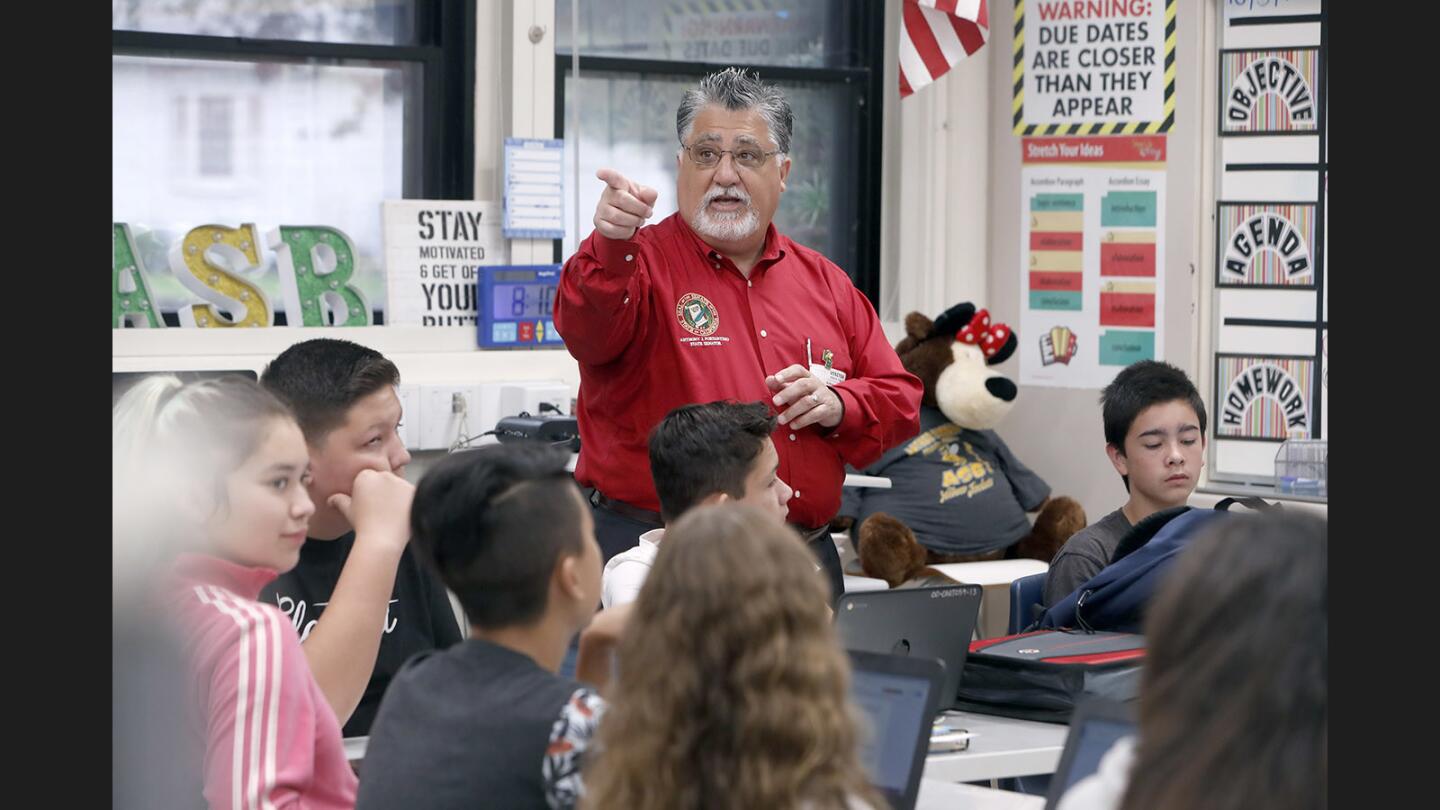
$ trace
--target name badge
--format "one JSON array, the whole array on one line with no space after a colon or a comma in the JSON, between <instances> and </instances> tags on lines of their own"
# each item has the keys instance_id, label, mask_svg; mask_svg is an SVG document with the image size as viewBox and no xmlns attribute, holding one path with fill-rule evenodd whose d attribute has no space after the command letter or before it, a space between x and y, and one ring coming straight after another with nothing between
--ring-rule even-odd
<instances>
[{"instance_id":1,"label":"name badge","mask_svg":"<svg viewBox=\"0 0 1440 810\"><path fill-rule=\"evenodd\" d=\"M833 386L838 384L846 379L846 374L842 371L832 368L827 368L824 364L812 363L809 368L811 374L815 377L823 384L829 386Z\"/></svg>"}]
</instances>

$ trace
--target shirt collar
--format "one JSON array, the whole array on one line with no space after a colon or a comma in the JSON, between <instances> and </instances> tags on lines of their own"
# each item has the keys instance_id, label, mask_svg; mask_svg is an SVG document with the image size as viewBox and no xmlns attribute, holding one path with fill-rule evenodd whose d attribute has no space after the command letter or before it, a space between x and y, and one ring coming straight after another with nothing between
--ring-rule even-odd
<instances>
[{"instance_id":1,"label":"shirt collar","mask_svg":"<svg viewBox=\"0 0 1440 810\"><path fill-rule=\"evenodd\" d=\"M173 568L174 575L180 579L217 585L249 599L256 599L262 588L278 578L278 572L271 568L246 566L207 554L185 553L176 558Z\"/></svg>"},{"instance_id":2,"label":"shirt collar","mask_svg":"<svg viewBox=\"0 0 1440 810\"><path fill-rule=\"evenodd\" d=\"M772 221L767 227L764 245L761 256L756 265L757 269L783 258L787 252L783 239ZM708 261L719 261L724 259L723 255L705 241L693 229L677 211L673 216L676 220L677 226L697 252Z\"/></svg>"}]
</instances>

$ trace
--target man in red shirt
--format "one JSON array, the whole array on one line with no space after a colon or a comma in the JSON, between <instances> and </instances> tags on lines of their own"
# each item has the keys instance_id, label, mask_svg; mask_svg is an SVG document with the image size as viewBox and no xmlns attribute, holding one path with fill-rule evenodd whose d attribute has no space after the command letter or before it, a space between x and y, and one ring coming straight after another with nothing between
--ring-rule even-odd
<instances>
[{"instance_id":1,"label":"man in red shirt","mask_svg":"<svg viewBox=\"0 0 1440 810\"><path fill-rule=\"evenodd\" d=\"M864 468L890 447L917 434L922 384L901 366L871 305L836 264L779 233L771 224L790 169L791 110L779 89L732 67L710 75L685 94L677 114L677 214L645 227L659 193L607 168L596 173L606 184L594 216L595 229L566 263L555 305L555 326L579 364L581 380L577 409L582 448L575 474L582 486L594 488L596 533L606 559L636 544L639 534L662 525L648 463L648 434L667 412L680 405L726 399L769 402L779 415L774 441L780 457L779 477L794 487L787 519L803 533L827 571L836 596L842 591L840 563L826 526L838 509L846 464Z\"/></svg>"}]
</instances>

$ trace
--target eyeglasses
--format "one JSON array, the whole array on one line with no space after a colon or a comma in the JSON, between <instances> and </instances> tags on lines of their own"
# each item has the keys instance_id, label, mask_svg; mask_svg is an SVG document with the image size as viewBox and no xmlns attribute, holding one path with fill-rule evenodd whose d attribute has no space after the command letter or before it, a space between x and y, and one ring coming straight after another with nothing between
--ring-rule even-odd
<instances>
[{"instance_id":1,"label":"eyeglasses","mask_svg":"<svg viewBox=\"0 0 1440 810\"><path fill-rule=\"evenodd\" d=\"M681 143L682 148L694 164L703 168L713 168L719 164L724 154L731 154L734 163L749 170L757 170L766 165L771 156L778 154L781 150L765 151L753 146L741 146L733 150L723 150L707 143L690 146Z\"/></svg>"}]
</instances>

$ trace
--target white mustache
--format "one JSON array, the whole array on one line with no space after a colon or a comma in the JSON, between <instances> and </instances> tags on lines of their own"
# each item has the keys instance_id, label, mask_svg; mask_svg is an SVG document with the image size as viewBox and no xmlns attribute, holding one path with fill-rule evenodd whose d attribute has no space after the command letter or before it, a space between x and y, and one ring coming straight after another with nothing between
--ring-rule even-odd
<instances>
[{"instance_id":1,"label":"white mustache","mask_svg":"<svg viewBox=\"0 0 1440 810\"><path fill-rule=\"evenodd\" d=\"M751 201L750 195L739 185L725 187L713 185L705 194L701 202L702 207L707 206L714 200L723 196L733 197L749 205Z\"/></svg>"}]
</instances>

